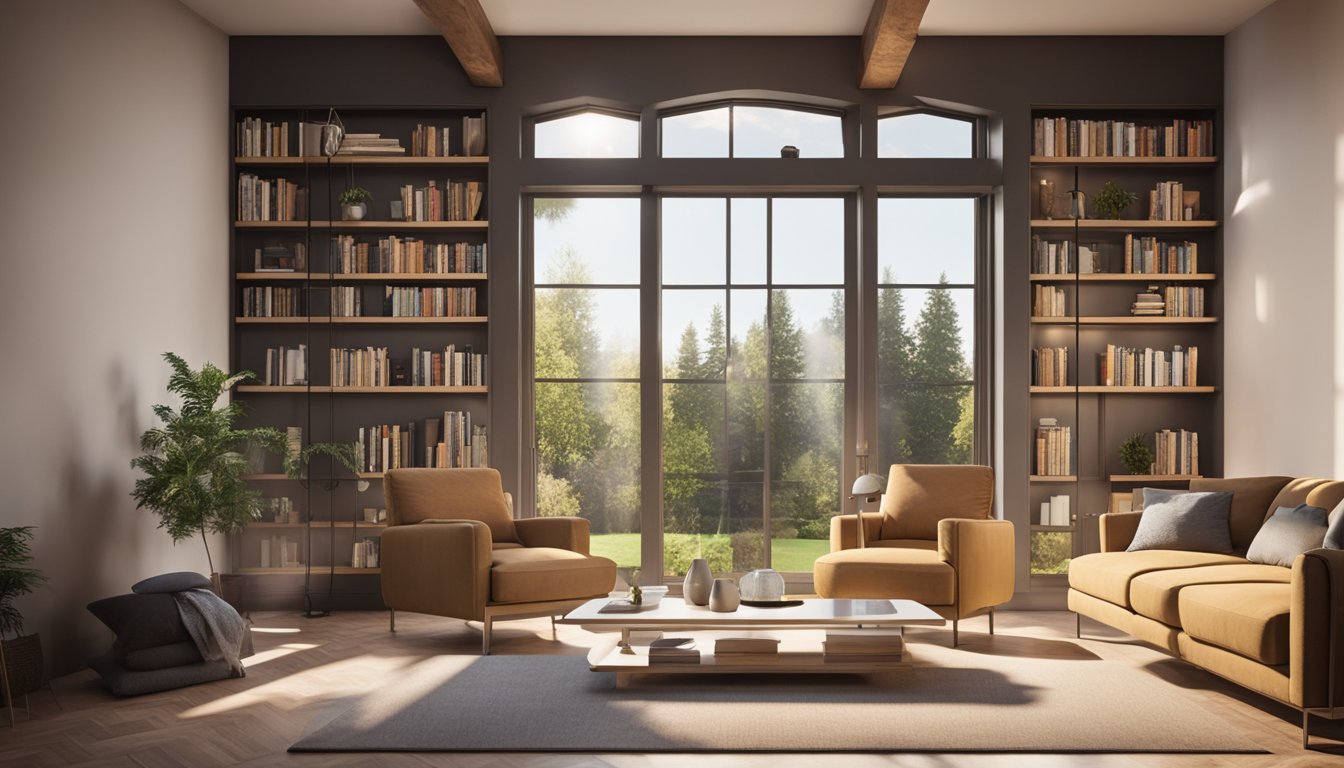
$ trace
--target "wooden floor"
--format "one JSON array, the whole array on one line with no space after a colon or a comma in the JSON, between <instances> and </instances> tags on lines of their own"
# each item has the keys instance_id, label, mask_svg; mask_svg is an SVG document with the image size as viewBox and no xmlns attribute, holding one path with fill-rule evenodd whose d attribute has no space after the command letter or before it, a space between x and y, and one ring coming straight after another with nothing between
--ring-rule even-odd
<instances>
[{"instance_id":1,"label":"wooden floor","mask_svg":"<svg viewBox=\"0 0 1344 768\"><path fill-rule=\"evenodd\" d=\"M768 765L772 768L870 767L967 768L1093 766L1101 768L1231 766L1238 768L1344 766L1344 746L1316 737L1321 749L1301 750L1298 714L1085 619L1082 646L1099 657L1129 663L1169 682L1200 705L1253 737L1269 755L1201 755L1133 754L1102 755L938 754L737 755L410 754L289 755L287 746L408 666L435 654L475 654L479 649L479 627L455 620L399 614L396 635L387 633L386 613L344 613L316 620L285 613L253 614L256 656L249 660L247 677L125 700L112 697L88 670L54 682L61 710L47 691L32 694L33 719L25 723L21 709L17 730L0 727L0 766L121 766L144 768L176 766L460 766L476 768L601 766L664 768ZM1060 653L1049 640L1074 639L1074 615L1062 612L1011 612L998 615L998 636L988 637L984 618L962 623L962 649L967 653L1050 656ZM495 654L585 654L595 636L576 627L560 627L555 641L546 618L495 624ZM908 636L917 654L919 643L948 643L947 630L911 629ZM1344 723L1320 723L1317 730L1344 733Z\"/></svg>"}]
</instances>

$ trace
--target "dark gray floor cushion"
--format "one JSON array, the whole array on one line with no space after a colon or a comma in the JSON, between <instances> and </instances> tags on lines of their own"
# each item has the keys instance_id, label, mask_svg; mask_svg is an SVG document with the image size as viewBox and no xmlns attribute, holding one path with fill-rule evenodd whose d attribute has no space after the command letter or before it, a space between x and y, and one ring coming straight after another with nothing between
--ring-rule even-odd
<instances>
[{"instance_id":1,"label":"dark gray floor cushion","mask_svg":"<svg viewBox=\"0 0 1344 768\"><path fill-rule=\"evenodd\" d=\"M126 669L136 671L152 671L202 662L203 658L193 641L165 645L129 652L120 657L119 661Z\"/></svg>"},{"instance_id":2,"label":"dark gray floor cushion","mask_svg":"<svg viewBox=\"0 0 1344 768\"><path fill-rule=\"evenodd\" d=\"M134 584L131 589L134 594L148 594L171 593L193 589L211 589L212 585L209 578L200 574L192 572L173 572L148 578Z\"/></svg>"},{"instance_id":3,"label":"dark gray floor cushion","mask_svg":"<svg viewBox=\"0 0 1344 768\"><path fill-rule=\"evenodd\" d=\"M196 663L156 670L128 670L117 663L113 651L109 650L91 659L88 663L104 680L113 693L122 696L132 696L179 688L229 678L231 674L228 662L222 660Z\"/></svg>"},{"instance_id":4,"label":"dark gray floor cushion","mask_svg":"<svg viewBox=\"0 0 1344 768\"><path fill-rule=\"evenodd\" d=\"M95 601L87 606L92 613L115 633L116 639L114 647L120 656L135 651L183 642L193 642L182 622L178 608L172 594L127 594Z\"/></svg>"}]
</instances>

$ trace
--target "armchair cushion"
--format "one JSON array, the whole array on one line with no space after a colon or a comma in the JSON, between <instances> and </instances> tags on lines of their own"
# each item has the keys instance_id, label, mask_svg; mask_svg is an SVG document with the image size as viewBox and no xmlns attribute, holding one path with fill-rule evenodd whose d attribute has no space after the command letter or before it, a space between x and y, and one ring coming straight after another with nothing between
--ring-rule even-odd
<instances>
[{"instance_id":1,"label":"armchair cushion","mask_svg":"<svg viewBox=\"0 0 1344 768\"><path fill-rule=\"evenodd\" d=\"M989 519L992 513L994 481L993 471L990 467L971 465L926 465L892 464L888 476L888 487L881 506L883 516L880 539L937 539L939 521L945 518Z\"/></svg>"},{"instance_id":2,"label":"armchair cushion","mask_svg":"<svg viewBox=\"0 0 1344 768\"><path fill-rule=\"evenodd\" d=\"M935 549L918 549L887 547L862 548L832 552L817 559L813 567L815 589L820 596L831 598L892 598L909 599L931 606L953 605L956 587L956 573L951 565L943 561Z\"/></svg>"},{"instance_id":3,"label":"armchair cushion","mask_svg":"<svg viewBox=\"0 0 1344 768\"><path fill-rule=\"evenodd\" d=\"M482 522L489 528L492 540L499 542L518 542L519 538L503 492L501 479L497 470L485 468L404 468L387 471L384 481L389 525L395 526L418 523L429 519L472 520Z\"/></svg>"},{"instance_id":4,"label":"armchair cushion","mask_svg":"<svg viewBox=\"0 0 1344 768\"><path fill-rule=\"evenodd\" d=\"M615 584L616 564L608 559L550 547L527 547L496 550L492 554L493 559L490 573L491 603L518 603L587 598L605 595Z\"/></svg>"}]
</instances>

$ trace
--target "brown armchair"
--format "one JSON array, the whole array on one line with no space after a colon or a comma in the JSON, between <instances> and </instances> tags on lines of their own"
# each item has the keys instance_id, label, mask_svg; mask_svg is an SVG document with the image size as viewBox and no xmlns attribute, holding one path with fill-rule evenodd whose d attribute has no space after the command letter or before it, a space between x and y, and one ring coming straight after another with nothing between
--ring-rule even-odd
<instances>
[{"instance_id":1,"label":"brown armchair","mask_svg":"<svg viewBox=\"0 0 1344 768\"><path fill-rule=\"evenodd\" d=\"M489 654L492 624L495 619L561 615L589 599L606 595L615 583L616 565L611 560L590 555L588 520L572 517L514 519L497 470L415 468L389 470L384 479L389 524L381 539L381 585L383 601L390 611L390 629L394 632L397 609L483 622L482 653Z\"/></svg>"},{"instance_id":2,"label":"brown armchair","mask_svg":"<svg viewBox=\"0 0 1344 768\"><path fill-rule=\"evenodd\" d=\"M968 465L892 465L880 512L862 514L865 547L858 549L856 519L850 514L832 518L831 553L818 558L814 565L814 586L820 597L910 599L923 604L953 622L953 646L958 643L959 619L987 614L992 635L994 608L1010 600L1014 592L1014 530L1011 522L992 518L994 475L991 467Z\"/></svg>"}]
</instances>

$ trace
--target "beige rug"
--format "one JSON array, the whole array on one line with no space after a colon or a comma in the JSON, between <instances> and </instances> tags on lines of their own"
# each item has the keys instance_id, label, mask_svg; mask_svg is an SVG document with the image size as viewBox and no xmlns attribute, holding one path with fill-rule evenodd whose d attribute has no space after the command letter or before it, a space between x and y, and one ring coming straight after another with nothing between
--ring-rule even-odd
<instances>
[{"instance_id":1,"label":"beige rug","mask_svg":"<svg viewBox=\"0 0 1344 768\"><path fill-rule=\"evenodd\" d=\"M943 752L1260 752L1255 743L1209 713L1179 689L1137 669L1116 662L1027 658L981 654L919 645L919 663L909 671L868 677L841 675L771 675L638 678L630 688L616 689L611 674L589 672L585 658L573 656L440 657L412 666L403 677L356 701L349 709L294 744L290 751L696 752L700 751Z\"/></svg>"}]
</instances>

